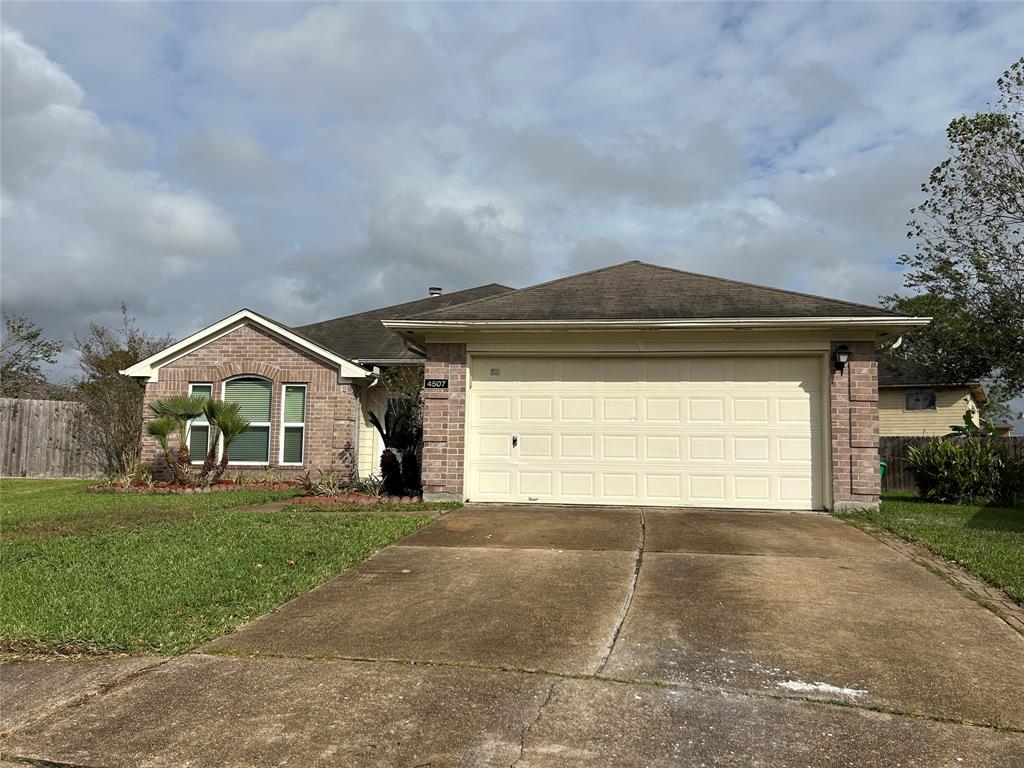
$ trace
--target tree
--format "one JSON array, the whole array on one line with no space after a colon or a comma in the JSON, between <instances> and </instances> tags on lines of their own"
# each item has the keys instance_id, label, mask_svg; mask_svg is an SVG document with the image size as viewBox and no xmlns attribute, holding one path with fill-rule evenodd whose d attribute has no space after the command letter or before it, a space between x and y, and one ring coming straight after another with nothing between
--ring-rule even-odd
<instances>
[{"instance_id":1,"label":"tree","mask_svg":"<svg viewBox=\"0 0 1024 768\"><path fill-rule=\"evenodd\" d=\"M913 210L907 237L916 241L916 252L902 256L900 262L908 267L905 286L921 290L925 295L911 298L887 296L889 305L896 308L919 307L939 318L934 326L907 336L907 355L920 354L923 362L940 370L954 368L961 380L989 379L1000 398L1011 398L1024 393L1024 58L1019 59L997 81L1000 96L990 112L955 118L946 130L951 156L935 167L922 187L927 199Z\"/></svg>"},{"instance_id":2,"label":"tree","mask_svg":"<svg viewBox=\"0 0 1024 768\"><path fill-rule=\"evenodd\" d=\"M49 386L45 381L41 369L42 364L54 364L62 348L61 342L45 339L42 329L22 315L9 315L5 313L3 317L4 334L0 346L0 397L21 397L44 394Z\"/></svg>"},{"instance_id":3,"label":"tree","mask_svg":"<svg viewBox=\"0 0 1024 768\"><path fill-rule=\"evenodd\" d=\"M121 304L122 320L120 328L109 328L93 324L84 338L75 337L81 374L74 386L76 396L84 405L89 416L96 428L89 430L87 438L98 464L111 472L122 474L131 471L139 461L144 416L143 409L144 388L138 381L121 375L120 371L166 347L174 340L169 337L156 338L139 329L134 319L129 316L127 305Z\"/></svg>"}]
</instances>

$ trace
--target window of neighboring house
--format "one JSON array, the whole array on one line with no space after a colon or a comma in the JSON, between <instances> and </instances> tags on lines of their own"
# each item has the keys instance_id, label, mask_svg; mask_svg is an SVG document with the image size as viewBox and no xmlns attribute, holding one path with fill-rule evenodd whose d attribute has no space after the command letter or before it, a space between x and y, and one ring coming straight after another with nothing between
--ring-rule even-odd
<instances>
[{"instance_id":1,"label":"window of neighboring house","mask_svg":"<svg viewBox=\"0 0 1024 768\"><path fill-rule=\"evenodd\" d=\"M286 384L283 388L280 463L285 464L301 465L304 461L304 441L307 385L301 384Z\"/></svg>"},{"instance_id":2,"label":"window of neighboring house","mask_svg":"<svg viewBox=\"0 0 1024 768\"><path fill-rule=\"evenodd\" d=\"M204 413L189 422L187 426L187 439L191 464L203 464L209 449L210 433L210 426ZM189 384L189 396L199 396L208 399L212 396L212 384L204 383Z\"/></svg>"},{"instance_id":3,"label":"window of neighboring house","mask_svg":"<svg viewBox=\"0 0 1024 768\"><path fill-rule=\"evenodd\" d=\"M909 411L920 410L932 410L936 409L936 394L934 389L910 389L906 391L905 400L905 409Z\"/></svg>"},{"instance_id":4,"label":"window of neighboring house","mask_svg":"<svg viewBox=\"0 0 1024 768\"><path fill-rule=\"evenodd\" d=\"M226 381L223 386L223 400L227 403L239 403L239 414L251 423L249 427L234 439L229 448L229 463L233 465L260 465L269 463L272 384L269 380L253 377L243 377Z\"/></svg>"}]
</instances>

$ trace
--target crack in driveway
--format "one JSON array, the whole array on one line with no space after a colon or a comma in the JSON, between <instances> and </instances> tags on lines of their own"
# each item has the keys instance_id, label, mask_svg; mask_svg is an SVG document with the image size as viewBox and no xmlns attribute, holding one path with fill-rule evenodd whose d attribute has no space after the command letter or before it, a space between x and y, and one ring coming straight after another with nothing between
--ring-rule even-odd
<instances>
[{"instance_id":1,"label":"crack in driveway","mask_svg":"<svg viewBox=\"0 0 1024 768\"><path fill-rule=\"evenodd\" d=\"M605 655L595 674L599 675L605 670L625 622L633 600L641 568L646 542L646 522L643 508L639 509L640 537L634 569L623 607L614 629Z\"/></svg>"},{"instance_id":2,"label":"crack in driveway","mask_svg":"<svg viewBox=\"0 0 1024 768\"><path fill-rule=\"evenodd\" d=\"M510 768L514 768L524 759L526 748L526 743L530 733L534 729L541 719L544 710L550 702L553 696L554 690L559 680L555 680L551 684L543 701L538 708L535 718L524 728L521 734L519 753L516 759L510 764Z\"/></svg>"}]
</instances>

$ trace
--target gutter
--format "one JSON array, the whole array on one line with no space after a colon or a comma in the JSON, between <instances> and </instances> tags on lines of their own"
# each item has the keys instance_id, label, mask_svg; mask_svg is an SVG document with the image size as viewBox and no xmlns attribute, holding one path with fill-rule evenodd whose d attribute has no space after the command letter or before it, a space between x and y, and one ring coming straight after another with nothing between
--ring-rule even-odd
<instances>
[{"instance_id":1,"label":"gutter","mask_svg":"<svg viewBox=\"0 0 1024 768\"><path fill-rule=\"evenodd\" d=\"M384 327L394 330L556 330L617 329L688 330L821 328L848 327L909 329L928 325L932 317L809 317L805 318L731 318L644 320L556 320L552 321L486 320L382 320Z\"/></svg>"}]
</instances>

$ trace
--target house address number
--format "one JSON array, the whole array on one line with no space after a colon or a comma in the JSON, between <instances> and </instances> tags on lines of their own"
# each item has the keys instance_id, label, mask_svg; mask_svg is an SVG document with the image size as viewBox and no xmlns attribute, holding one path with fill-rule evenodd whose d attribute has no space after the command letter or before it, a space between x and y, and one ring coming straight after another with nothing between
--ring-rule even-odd
<instances>
[{"instance_id":1,"label":"house address number","mask_svg":"<svg viewBox=\"0 0 1024 768\"><path fill-rule=\"evenodd\" d=\"M449 379L425 379L424 385L425 389L448 389L449 385Z\"/></svg>"}]
</instances>

